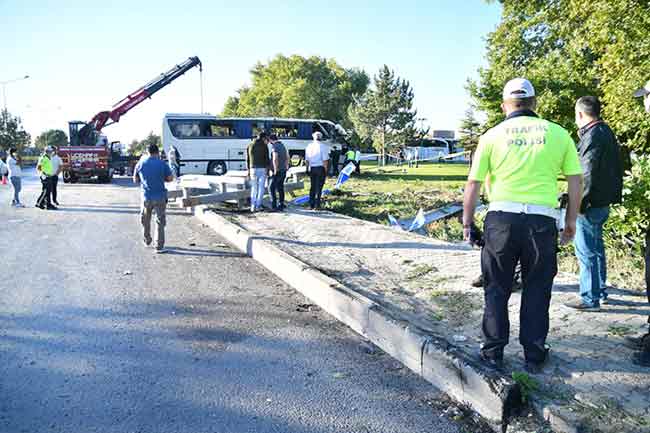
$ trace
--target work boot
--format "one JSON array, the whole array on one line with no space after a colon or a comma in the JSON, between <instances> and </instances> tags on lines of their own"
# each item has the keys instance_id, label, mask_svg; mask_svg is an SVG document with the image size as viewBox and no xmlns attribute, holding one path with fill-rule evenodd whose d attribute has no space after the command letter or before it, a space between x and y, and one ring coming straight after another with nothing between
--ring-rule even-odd
<instances>
[{"instance_id":1,"label":"work boot","mask_svg":"<svg viewBox=\"0 0 650 433\"><path fill-rule=\"evenodd\" d=\"M480 275L473 280L472 279L471 286L474 287L483 287L484 282L483 281L483 276L481 273Z\"/></svg>"},{"instance_id":2,"label":"work boot","mask_svg":"<svg viewBox=\"0 0 650 433\"><path fill-rule=\"evenodd\" d=\"M650 341L650 333L639 336L641 337L626 336L623 341L625 346L631 349L636 350L641 350L646 340Z\"/></svg>"},{"instance_id":3,"label":"work boot","mask_svg":"<svg viewBox=\"0 0 650 433\"><path fill-rule=\"evenodd\" d=\"M632 359L634 364L645 367L650 367L650 334L646 334L643 338L642 346L640 351L633 354Z\"/></svg>"}]
</instances>

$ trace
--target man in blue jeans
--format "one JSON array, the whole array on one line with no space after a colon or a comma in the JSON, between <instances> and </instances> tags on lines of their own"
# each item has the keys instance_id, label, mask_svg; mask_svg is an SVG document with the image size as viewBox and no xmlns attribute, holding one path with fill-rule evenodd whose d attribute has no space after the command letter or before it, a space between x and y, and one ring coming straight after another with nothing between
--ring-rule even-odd
<instances>
[{"instance_id":1,"label":"man in blue jeans","mask_svg":"<svg viewBox=\"0 0 650 433\"><path fill-rule=\"evenodd\" d=\"M148 157L141 159L136 166L134 170L133 179L134 183L140 183L142 190L141 223L143 227L143 241L146 247L152 244L151 227L151 220L154 213L156 214L156 223L157 227L156 246L155 252L159 254L167 252L164 247L165 243L166 210L167 202L167 191L165 187L165 182L171 182L173 178L171 170L168 164L161 160L158 146L155 144L151 144L148 149Z\"/></svg>"},{"instance_id":2,"label":"man in blue jeans","mask_svg":"<svg viewBox=\"0 0 650 433\"><path fill-rule=\"evenodd\" d=\"M606 279L607 274L603 235L603 226L609 217L609 205L621 202L622 192L622 168L619 145L615 135L607 124L600 118L601 104L596 96L584 96L577 100L575 108L575 117L579 132L580 140L578 150L583 171L584 186L580 212L577 221L574 245L580 268L580 300L564 304L579 311L599 311L601 303L607 303Z\"/></svg>"}]
</instances>

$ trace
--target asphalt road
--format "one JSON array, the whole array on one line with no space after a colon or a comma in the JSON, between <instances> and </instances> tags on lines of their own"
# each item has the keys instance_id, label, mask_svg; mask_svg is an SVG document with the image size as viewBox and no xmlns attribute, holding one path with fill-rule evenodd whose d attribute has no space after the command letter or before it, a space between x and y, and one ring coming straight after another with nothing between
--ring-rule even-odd
<instances>
[{"instance_id":1,"label":"asphalt road","mask_svg":"<svg viewBox=\"0 0 650 433\"><path fill-rule=\"evenodd\" d=\"M138 213L139 192L124 178L111 185L59 184L60 210L49 212L33 208L17 209L9 207L10 187L0 185L0 247L2 262L0 281L0 432L202 433L207 432L461 432L461 426L441 414L440 393L386 355L365 344L362 339L323 312L303 306L309 302L249 258L234 251L213 232L180 211L169 212L167 233L170 255L156 255L142 245ZM39 187L36 177L27 177L22 201L33 206Z\"/></svg>"}]
</instances>

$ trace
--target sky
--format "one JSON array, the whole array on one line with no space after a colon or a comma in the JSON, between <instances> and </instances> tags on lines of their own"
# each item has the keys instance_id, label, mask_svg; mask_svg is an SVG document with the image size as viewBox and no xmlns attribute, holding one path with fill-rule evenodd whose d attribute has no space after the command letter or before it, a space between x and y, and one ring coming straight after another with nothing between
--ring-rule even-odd
<instances>
[{"instance_id":1,"label":"sky","mask_svg":"<svg viewBox=\"0 0 650 433\"><path fill-rule=\"evenodd\" d=\"M218 115L229 95L250 82L249 69L258 62L267 62L278 54L334 58L341 66L362 68L372 77L384 63L412 85L419 117L426 119L423 125L438 129L457 129L470 100L465 87L468 78L475 78L479 67L485 65L485 36L496 28L500 17L499 3L488 4L483 0L349 0L221 1L113 0L109 2L89 0L0 0L0 82L30 75L28 79L5 85L7 109L22 118L25 129L34 137L51 127L67 131L68 120L89 120L99 111L105 110L161 73L191 56L198 56L203 62L204 111ZM110 141L128 142L145 137L151 131L160 134L164 113L200 113L200 72L193 69L125 115L119 123L103 129Z\"/></svg>"}]
</instances>

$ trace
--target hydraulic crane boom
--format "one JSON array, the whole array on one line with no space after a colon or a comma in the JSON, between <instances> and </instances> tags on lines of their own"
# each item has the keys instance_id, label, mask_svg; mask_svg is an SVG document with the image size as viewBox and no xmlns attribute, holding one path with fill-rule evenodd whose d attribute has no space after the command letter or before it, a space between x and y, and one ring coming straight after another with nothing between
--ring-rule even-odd
<instances>
[{"instance_id":1,"label":"hydraulic crane boom","mask_svg":"<svg viewBox=\"0 0 650 433\"><path fill-rule=\"evenodd\" d=\"M189 58L181 64L176 65L150 82L129 95L114 105L110 111L103 111L96 114L91 121L82 127L79 131L77 137L72 137L72 129L70 140L72 145L94 145L94 137L106 126L118 122L121 117L133 108L175 80L193 67L198 66L202 71L202 65L200 59L195 56Z\"/></svg>"}]
</instances>

